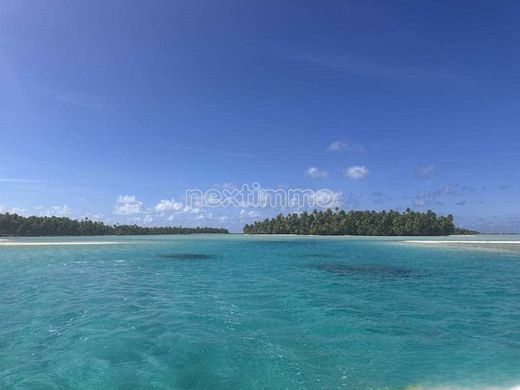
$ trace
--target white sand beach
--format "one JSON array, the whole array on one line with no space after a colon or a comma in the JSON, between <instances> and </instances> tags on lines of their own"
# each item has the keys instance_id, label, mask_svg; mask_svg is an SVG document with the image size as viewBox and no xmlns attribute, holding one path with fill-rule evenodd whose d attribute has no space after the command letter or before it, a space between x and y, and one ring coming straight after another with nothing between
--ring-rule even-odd
<instances>
[{"instance_id":1,"label":"white sand beach","mask_svg":"<svg viewBox=\"0 0 520 390\"><path fill-rule=\"evenodd\" d=\"M0 246L66 246L89 245L110 245L121 244L124 242L108 241L65 241L61 242L57 241L45 241L40 242L34 241L16 241L5 239L0 239Z\"/></svg>"},{"instance_id":2,"label":"white sand beach","mask_svg":"<svg viewBox=\"0 0 520 390\"><path fill-rule=\"evenodd\" d=\"M501 245L508 244L506 245L516 244L520 245L520 241L511 241L489 240L405 240L404 242L408 243L421 244L482 244Z\"/></svg>"}]
</instances>

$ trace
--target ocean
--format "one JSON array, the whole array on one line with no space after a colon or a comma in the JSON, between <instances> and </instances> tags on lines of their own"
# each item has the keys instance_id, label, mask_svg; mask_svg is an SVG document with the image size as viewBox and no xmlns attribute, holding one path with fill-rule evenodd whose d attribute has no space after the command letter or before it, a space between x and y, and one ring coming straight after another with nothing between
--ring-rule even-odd
<instances>
[{"instance_id":1,"label":"ocean","mask_svg":"<svg viewBox=\"0 0 520 390\"><path fill-rule=\"evenodd\" d=\"M95 242L91 245L0 246L0 389L444 389L509 389L520 384L520 244L421 244L404 242L402 238L255 236L219 235L15 239L15 242L56 243ZM516 240L520 238L479 236L474 240Z\"/></svg>"}]
</instances>

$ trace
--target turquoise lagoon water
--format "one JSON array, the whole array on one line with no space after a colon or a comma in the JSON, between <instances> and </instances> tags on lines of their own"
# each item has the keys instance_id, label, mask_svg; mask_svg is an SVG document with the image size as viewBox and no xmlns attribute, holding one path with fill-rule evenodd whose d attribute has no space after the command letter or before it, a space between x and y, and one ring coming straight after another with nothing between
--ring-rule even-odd
<instances>
[{"instance_id":1,"label":"turquoise lagoon water","mask_svg":"<svg viewBox=\"0 0 520 390\"><path fill-rule=\"evenodd\" d=\"M510 388L520 383L520 246L467 245L427 246L406 244L395 239L302 237L252 237L237 235L33 239L29 241L120 241L117 245L0 247L0 389L305 389Z\"/></svg>"}]
</instances>

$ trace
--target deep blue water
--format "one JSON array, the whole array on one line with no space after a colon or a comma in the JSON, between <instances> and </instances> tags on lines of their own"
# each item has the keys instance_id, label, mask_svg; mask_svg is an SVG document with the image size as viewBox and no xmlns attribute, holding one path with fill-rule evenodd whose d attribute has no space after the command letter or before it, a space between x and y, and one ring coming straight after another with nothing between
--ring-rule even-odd
<instances>
[{"instance_id":1,"label":"deep blue water","mask_svg":"<svg viewBox=\"0 0 520 390\"><path fill-rule=\"evenodd\" d=\"M392 239L297 237L202 236L123 237L98 239L124 241L118 245L0 247L0 388L5 389L312 389L337 389L474 388L509 388L520 383L520 250L512 247L427 247L397 242ZM92 239L44 239L39 241L75 241Z\"/></svg>"}]
</instances>

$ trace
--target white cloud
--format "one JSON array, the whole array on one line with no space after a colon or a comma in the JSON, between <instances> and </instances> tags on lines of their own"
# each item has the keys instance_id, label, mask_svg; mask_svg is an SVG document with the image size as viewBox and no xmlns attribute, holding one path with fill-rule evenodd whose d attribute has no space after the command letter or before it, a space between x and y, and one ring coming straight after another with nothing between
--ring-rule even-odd
<instances>
[{"instance_id":1,"label":"white cloud","mask_svg":"<svg viewBox=\"0 0 520 390\"><path fill-rule=\"evenodd\" d=\"M343 194L341 191L335 192L328 190L320 190L315 192L312 200L315 206L324 208L328 208L341 207L343 204L342 200Z\"/></svg>"},{"instance_id":2,"label":"white cloud","mask_svg":"<svg viewBox=\"0 0 520 390\"><path fill-rule=\"evenodd\" d=\"M51 212L53 215L60 216L68 216L72 214L72 209L66 205L62 206L54 206L51 208Z\"/></svg>"},{"instance_id":3,"label":"white cloud","mask_svg":"<svg viewBox=\"0 0 520 390\"><path fill-rule=\"evenodd\" d=\"M25 209L16 207L11 207L0 205L0 213L20 214L24 214L26 211Z\"/></svg>"},{"instance_id":4,"label":"white cloud","mask_svg":"<svg viewBox=\"0 0 520 390\"><path fill-rule=\"evenodd\" d=\"M72 213L72 209L66 205L62 206L54 206L46 208L44 207L36 207L35 210L38 210L38 215L41 216L50 216L65 217L69 217Z\"/></svg>"},{"instance_id":5,"label":"white cloud","mask_svg":"<svg viewBox=\"0 0 520 390\"><path fill-rule=\"evenodd\" d=\"M238 188L236 184L231 182L219 182L214 185L215 188L222 189L233 190Z\"/></svg>"},{"instance_id":6,"label":"white cloud","mask_svg":"<svg viewBox=\"0 0 520 390\"><path fill-rule=\"evenodd\" d=\"M364 166L353 166L346 168L343 172L344 176L353 179L360 179L365 177L369 174L369 170Z\"/></svg>"},{"instance_id":7,"label":"white cloud","mask_svg":"<svg viewBox=\"0 0 520 390\"><path fill-rule=\"evenodd\" d=\"M56 99L65 104L81 108L98 110L116 112L115 108L110 104L106 102L100 100L99 98L85 95L62 95L57 97Z\"/></svg>"},{"instance_id":8,"label":"white cloud","mask_svg":"<svg viewBox=\"0 0 520 390\"><path fill-rule=\"evenodd\" d=\"M187 205L186 205L182 211L185 213L198 214L202 212L202 209L198 207L194 207Z\"/></svg>"},{"instance_id":9,"label":"white cloud","mask_svg":"<svg viewBox=\"0 0 520 390\"><path fill-rule=\"evenodd\" d=\"M142 220L144 222L142 223L148 224L152 223L154 220L155 219L154 216L150 215L145 215Z\"/></svg>"},{"instance_id":10,"label":"white cloud","mask_svg":"<svg viewBox=\"0 0 520 390\"><path fill-rule=\"evenodd\" d=\"M366 150L365 149L362 145L354 144L348 141L344 140L340 140L333 142L328 146L328 150L331 151L344 151L359 152L363 152Z\"/></svg>"},{"instance_id":11,"label":"white cloud","mask_svg":"<svg viewBox=\"0 0 520 390\"><path fill-rule=\"evenodd\" d=\"M96 221L102 221L107 222L107 220L103 214L96 214L86 213L82 215L78 218L82 220L88 218L89 220Z\"/></svg>"},{"instance_id":12,"label":"white cloud","mask_svg":"<svg viewBox=\"0 0 520 390\"><path fill-rule=\"evenodd\" d=\"M239 214L240 219L249 218L258 218L261 216L258 212L254 210L246 211L245 209L241 209L240 213Z\"/></svg>"},{"instance_id":13,"label":"white cloud","mask_svg":"<svg viewBox=\"0 0 520 390\"><path fill-rule=\"evenodd\" d=\"M259 218L261 215L257 212L253 210L248 212L248 217L253 218Z\"/></svg>"},{"instance_id":14,"label":"white cloud","mask_svg":"<svg viewBox=\"0 0 520 390\"><path fill-rule=\"evenodd\" d=\"M155 207L155 211L159 212L174 211L178 211L182 209L183 208L183 204L181 202L177 202L173 199L169 200L165 199L162 199Z\"/></svg>"},{"instance_id":15,"label":"white cloud","mask_svg":"<svg viewBox=\"0 0 520 390\"><path fill-rule=\"evenodd\" d=\"M207 220L205 221L217 220L214 218L214 214L202 208L185 205L181 210L176 210L170 215L166 219L171 222L174 221L179 224L188 226L190 224L195 221L200 221ZM160 214L161 217L164 217L164 214Z\"/></svg>"},{"instance_id":16,"label":"white cloud","mask_svg":"<svg viewBox=\"0 0 520 390\"><path fill-rule=\"evenodd\" d=\"M42 217L46 216L69 217L71 216L73 212L72 208L68 207L67 205L59 206L37 206L30 209L26 209L17 207L11 207L0 205L0 213L6 213L17 214L25 216L31 216L33 215Z\"/></svg>"},{"instance_id":17,"label":"white cloud","mask_svg":"<svg viewBox=\"0 0 520 390\"><path fill-rule=\"evenodd\" d=\"M315 167L309 167L305 172L305 176L312 178L324 178L328 177L329 173L325 170L320 170L319 168Z\"/></svg>"},{"instance_id":18,"label":"white cloud","mask_svg":"<svg viewBox=\"0 0 520 390\"><path fill-rule=\"evenodd\" d=\"M143 202L137 200L134 195L120 195L116 201L114 208L114 214L123 215L130 215L137 214L143 211L144 207Z\"/></svg>"},{"instance_id":19,"label":"white cloud","mask_svg":"<svg viewBox=\"0 0 520 390\"><path fill-rule=\"evenodd\" d=\"M9 178L0 178L0 182L7 183L40 183L40 181L38 180L27 179Z\"/></svg>"}]
</instances>

